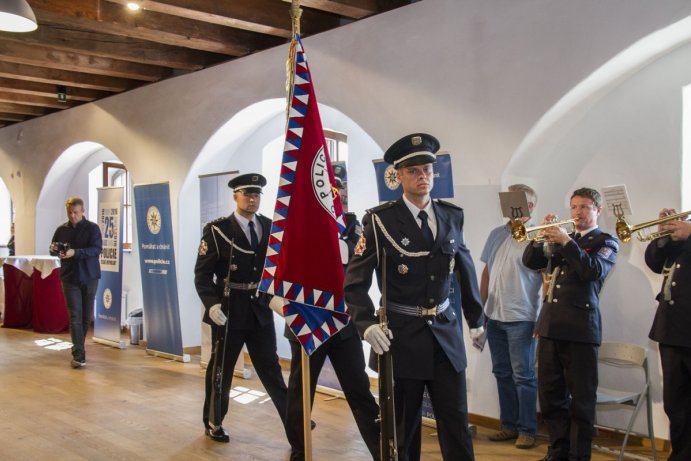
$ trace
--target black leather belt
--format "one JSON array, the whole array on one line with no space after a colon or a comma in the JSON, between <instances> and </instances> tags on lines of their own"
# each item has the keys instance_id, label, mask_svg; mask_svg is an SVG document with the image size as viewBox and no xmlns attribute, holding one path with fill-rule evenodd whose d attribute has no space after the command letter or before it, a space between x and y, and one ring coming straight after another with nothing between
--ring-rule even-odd
<instances>
[{"instance_id":1,"label":"black leather belt","mask_svg":"<svg viewBox=\"0 0 691 461\"><path fill-rule=\"evenodd\" d=\"M427 308L420 306L413 306L401 304L389 301L386 306L387 310L401 314L418 317L433 316L441 314L449 307L450 303L448 297L445 301L435 306Z\"/></svg>"},{"instance_id":2,"label":"black leather belt","mask_svg":"<svg viewBox=\"0 0 691 461\"><path fill-rule=\"evenodd\" d=\"M253 290L257 289L258 285L258 283L257 282L249 283L243 283L229 282L228 285L231 289L238 290Z\"/></svg>"}]
</instances>

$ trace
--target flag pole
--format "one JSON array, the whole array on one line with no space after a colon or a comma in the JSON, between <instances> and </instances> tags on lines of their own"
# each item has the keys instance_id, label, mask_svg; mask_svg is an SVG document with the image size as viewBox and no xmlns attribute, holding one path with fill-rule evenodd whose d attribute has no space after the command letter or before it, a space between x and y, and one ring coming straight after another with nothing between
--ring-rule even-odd
<instances>
[{"instance_id":1,"label":"flag pole","mask_svg":"<svg viewBox=\"0 0 691 461\"><path fill-rule=\"evenodd\" d=\"M305 461L312 461L311 415L310 368L309 356L304 347L301 347L302 390L303 420L304 449ZM287 80L286 129L287 131L290 114L290 110L293 94L295 71L295 61L297 42L296 36L300 34L300 19L302 12L300 5L300 0L292 0L290 11L292 23L292 36L287 63Z\"/></svg>"}]
</instances>

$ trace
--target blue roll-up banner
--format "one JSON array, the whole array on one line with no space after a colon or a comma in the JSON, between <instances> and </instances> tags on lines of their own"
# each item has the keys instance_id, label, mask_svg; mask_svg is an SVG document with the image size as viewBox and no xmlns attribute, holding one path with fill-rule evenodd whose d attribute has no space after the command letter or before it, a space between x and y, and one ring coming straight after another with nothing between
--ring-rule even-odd
<instances>
[{"instance_id":1,"label":"blue roll-up banner","mask_svg":"<svg viewBox=\"0 0 691 461\"><path fill-rule=\"evenodd\" d=\"M170 200L169 183L134 185L135 212L144 306L144 324L147 342L147 353L171 358L185 362L189 362L189 355L183 354L176 275Z\"/></svg>"},{"instance_id":2,"label":"blue roll-up banner","mask_svg":"<svg viewBox=\"0 0 691 461\"><path fill-rule=\"evenodd\" d=\"M401 196L403 192L399 182L396 178L396 172L392 165L381 159L379 160L373 160L377 181L378 194L380 202L384 202L392 200L396 200ZM436 157L437 161L433 164L434 172L434 186L430 194L432 198L453 198L454 196L452 171L450 153L438 153Z\"/></svg>"},{"instance_id":3,"label":"blue roll-up banner","mask_svg":"<svg viewBox=\"0 0 691 461\"><path fill-rule=\"evenodd\" d=\"M445 152L436 154L436 161L433 165L434 171L434 185L430 194L432 198L453 198L454 194L452 168L450 154ZM396 173L393 166L381 160L373 160L377 181L377 185L380 202L396 200L402 196L403 190L396 178ZM459 322L463 318L461 312L460 287L456 277L452 277L449 297L450 305L456 312ZM426 389L423 396L422 413L423 418L435 419L429 395Z\"/></svg>"},{"instance_id":4,"label":"blue roll-up banner","mask_svg":"<svg viewBox=\"0 0 691 461\"><path fill-rule=\"evenodd\" d=\"M123 187L109 187L107 188L98 188L98 218L97 222L101 230L103 244L100 259L101 277L96 296L96 313L94 319L94 330L93 341L120 348L126 347L126 342L121 340L122 292L122 233L123 217L122 213L124 192Z\"/></svg>"}]
</instances>

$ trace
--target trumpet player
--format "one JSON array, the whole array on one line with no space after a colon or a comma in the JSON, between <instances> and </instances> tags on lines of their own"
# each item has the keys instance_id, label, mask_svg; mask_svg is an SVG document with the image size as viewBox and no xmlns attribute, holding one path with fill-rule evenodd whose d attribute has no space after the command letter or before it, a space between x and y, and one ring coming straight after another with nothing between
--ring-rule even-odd
<instances>
[{"instance_id":1,"label":"trumpet player","mask_svg":"<svg viewBox=\"0 0 691 461\"><path fill-rule=\"evenodd\" d=\"M595 417L596 390L598 383L597 358L602 335L599 305L599 293L606 278L616 262L618 247L618 239L598 229L597 220L602 211L600 194L592 188L582 188L573 192L570 201L571 217L576 220L574 233L571 237L562 226L555 225L542 230L544 241L528 245L523 255L523 264L532 269L546 269L549 273L549 283L547 295L537 321L536 333L539 337L538 348L538 396L543 416L548 429L550 445L544 461L568 460L573 461L590 460L593 428ZM549 214L544 217L547 223L553 221L556 216Z\"/></svg>"},{"instance_id":2,"label":"trumpet player","mask_svg":"<svg viewBox=\"0 0 691 461\"><path fill-rule=\"evenodd\" d=\"M658 342L663 374L663 399L665 411L670 421L670 435L672 450L669 461L678 461L691 459L691 383L691 311L691 242L688 237L691 233L691 222L678 220L661 223L659 231L670 233L651 242L646 247L645 262L651 270L664 276L661 292L656 296L659 303L649 337ZM676 213L674 209L663 209L660 213L661 219Z\"/></svg>"}]
</instances>

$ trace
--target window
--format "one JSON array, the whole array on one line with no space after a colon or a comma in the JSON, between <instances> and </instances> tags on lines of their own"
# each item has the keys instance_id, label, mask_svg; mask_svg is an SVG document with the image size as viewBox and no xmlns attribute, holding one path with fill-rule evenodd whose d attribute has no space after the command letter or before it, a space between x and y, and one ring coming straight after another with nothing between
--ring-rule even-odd
<instances>
[{"instance_id":1,"label":"window","mask_svg":"<svg viewBox=\"0 0 691 461\"><path fill-rule=\"evenodd\" d=\"M131 178L129 173L122 163L103 162L103 187L124 187L123 210L123 224L122 241L124 250L131 250L132 246L132 189Z\"/></svg>"},{"instance_id":2,"label":"window","mask_svg":"<svg viewBox=\"0 0 691 461\"><path fill-rule=\"evenodd\" d=\"M339 161L346 162L348 154L347 141L347 134L324 129L324 133L329 154L332 161Z\"/></svg>"}]
</instances>

